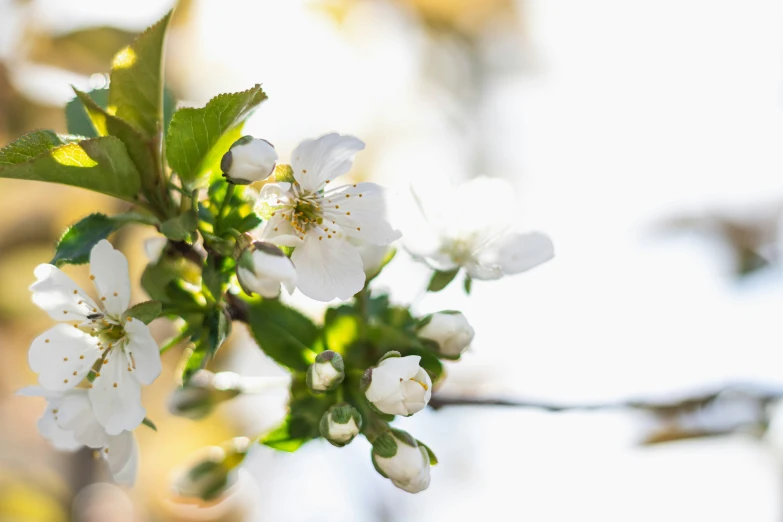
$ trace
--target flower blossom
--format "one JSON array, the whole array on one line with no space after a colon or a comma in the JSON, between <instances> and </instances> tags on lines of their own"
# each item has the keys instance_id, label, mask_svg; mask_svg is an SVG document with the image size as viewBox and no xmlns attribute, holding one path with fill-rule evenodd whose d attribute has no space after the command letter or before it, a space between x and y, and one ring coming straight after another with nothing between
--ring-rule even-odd
<instances>
[{"instance_id":1,"label":"flower blossom","mask_svg":"<svg viewBox=\"0 0 783 522\"><path fill-rule=\"evenodd\" d=\"M497 178L480 177L468 181L457 187L439 187L438 197L425 198L414 191L414 195L428 226L422 227L418 224L417 237L406 236L408 250L417 258L425 262L434 269L441 271L464 269L469 279L492 280L529 270L551 259L555 255L551 239L541 232L519 232L514 225L513 210L516 204L513 188L506 182ZM492 206L481 206L486 203Z\"/></svg>"},{"instance_id":2,"label":"flower blossom","mask_svg":"<svg viewBox=\"0 0 783 522\"><path fill-rule=\"evenodd\" d=\"M38 429L42 436L51 442L56 449L73 452L84 446L92 448L108 463L109 469L115 481L122 484L131 485L135 482L138 466L138 446L131 431L124 431L110 436L98 421L94 414L91 402L86 389L74 389L63 391L52 391L39 387L27 387L16 393L23 396L44 397L47 401L47 407L43 416L38 422Z\"/></svg>"},{"instance_id":3,"label":"flower blossom","mask_svg":"<svg viewBox=\"0 0 783 522\"><path fill-rule=\"evenodd\" d=\"M130 284L127 259L107 241L102 239L92 250L90 257L90 273L99 297L95 301L69 277L53 265L43 264L34 269L37 280L31 287L34 302L54 319L62 322L36 338L29 349L29 364L33 371L39 374L39 383L46 390L60 392L73 389L89 375L93 379L87 391L96 419L109 435L117 435L126 430L133 430L143 421L146 412L141 403L141 385L149 385L160 375L162 368L158 347L145 323L124 315L130 303Z\"/></svg>"},{"instance_id":4,"label":"flower blossom","mask_svg":"<svg viewBox=\"0 0 783 522\"><path fill-rule=\"evenodd\" d=\"M260 234L262 240L281 246L296 247L291 258L296 268L298 289L308 297L321 301L349 298L362 289L365 278L362 260L356 246L349 242L350 237L375 245L387 245L400 237L400 233L392 228L386 217L383 189L377 184L365 182L334 187L334 180L350 170L355 154L364 149L364 143L357 138L331 133L314 140L305 140L293 152L291 163L291 180L266 184L261 191L259 202L259 212L268 218Z\"/></svg>"}]
</instances>

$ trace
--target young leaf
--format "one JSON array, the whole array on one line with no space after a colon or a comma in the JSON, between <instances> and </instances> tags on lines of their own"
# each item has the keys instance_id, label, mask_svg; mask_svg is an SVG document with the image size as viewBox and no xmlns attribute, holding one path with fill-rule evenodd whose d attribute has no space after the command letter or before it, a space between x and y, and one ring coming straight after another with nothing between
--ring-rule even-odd
<instances>
[{"instance_id":1,"label":"young leaf","mask_svg":"<svg viewBox=\"0 0 783 522\"><path fill-rule=\"evenodd\" d=\"M149 324L153 320L157 318L160 314L162 309L162 305L159 301L151 300L145 302L139 303L126 310L123 315L123 319L132 318L138 319L145 324Z\"/></svg>"},{"instance_id":2,"label":"young leaf","mask_svg":"<svg viewBox=\"0 0 783 522\"><path fill-rule=\"evenodd\" d=\"M163 85L162 62L164 39L171 15L170 11L166 16L143 33L129 46L118 52L112 64L109 103L115 116L130 123L144 136L150 138L156 135L163 122Z\"/></svg>"},{"instance_id":3,"label":"young leaf","mask_svg":"<svg viewBox=\"0 0 783 522\"><path fill-rule=\"evenodd\" d=\"M138 171L141 175L145 190L149 192L155 189L162 180L158 174L152 147L150 142L146 139L130 124L116 116L111 115L87 94L74 88L77 97L82 103L93 125L99 136L113 135L120 139L125 145L131 158L136 166Z\"/></svg>"},{"instance_id":4,"label":"young leaf","mask_svg":"<svg viewBox=\"0 0 783 522\"><path fill-rule=\"evenodd\" d=\"M122 142L118 139L110 136L80 141L76 141L70 137L61 137L50 131L35 131L20 138L0 151L0 178L10 178L50 182L75 186L102 193L132 202L136 202L140 188L140 177Z\"/></svg>"},{"instance_id":5,"label":"young leaf","mask_svg":"<svg viewBox=\"0 0 783 522\"><path fill-rule=\"evenodd\" d=\"M157 427L153 421L146 417L142 420L142 424L148 427L154 431L157 432Z\"/></svg>"},{"instance_id":6,"label":"young leaf","mask_svg":"<svg viewBox=\"0 0 783 522\"><path fill-rule=\"evenodd\" d=\"M459 269L456 269L448 271L435 271L428 285L427 290L431 292L437 292L443 289L451 283L458 273Z\"/></svg>"},{"instance_id":7,"label":"young leaf","mask_svg":"<svg viewBox=\"0 0 783 522\"><path fill-rule=\"evenodd\" d=\"M241 134L241 126L254 109L267 97L259 84L251 89L237 93L219 95L211 100L202 108L183 108L174 113L166 138L166 153L169 164L188 186L192 186L205 179L214 171L219 171L219 164L223 155Z\"/></svg>"},{"instance_id":8,"label":"young leaf","mask_svg":"<svg viewBox=\"0 0 783 522\"><path fill-rule=\"evenodd\" d=\"M271 448L287 452L294 452L308 440L304 438L293 438L289 432L289 418L286 418L281 425L276 428L261 438L259 442Z\"/></svg>"},{"instance_id":9,"label":"young leaf","mask_svg":"<svg viewBox=\"0 0 783 522\"><path fill-rule=\"evenodd\" d=\"M56 247L56 253L50 264L58 266L65 264L82 264L88 262L91 250L100 240L105 239L122 224L101 213L96 213L90 215L68 228L59 241Z\"/></svg>"},{"instance_id":10,"label":"young leaf","mask_svg":"<svg viewBox=\"0 0 783 522\"><path fill-rule=\"evenodd\" d=\"M438 460L436 456L432 450L426 445L420 441L418 439L417 442L419 446L424 447L427 452L429 458L429 462L431 466L433 466L438 464Z\"/></svg>"},{"instance_id":11,"label":"young leaf","mask_svg":"<svg viewBox=\"0 0 783 522\"><path fill-rule=\"evenodd\" d=\"M200 331L199 337L196 341L195 348L186 355L186 361L183 368L182 377L182 382L187 382L195 372L206 367L207 364L213 357L230 333L231 325L222 310L214 309L206 313Z\"/></svg>"},{"instance_id":12,"label":"young leaf","mask_svg":"<svg viewBox=\"0 0 783 522\"><path fill-rule=\"evenodd\" d=\"M71 101L66 104L65 111L67 130L69 134L87 137L87 138L98 137L98 134L82 102L78 97L74 97ZM100 107L105 109L108 104L109 88L105 89L98 89L90 91L87 95Z\"/></svg>"},{"instance_id":13,"label":"young leaf","mask_svg":"<svg viewBox=\"0 0 783 522\"><path fill-rule=\"evenodd\" d=\"M161 231L166 237L175 241L182 241L187 239L191 233L195 232L198 224L198 217L194 211L188 211L183 214L175 218L173 218L163 223L160 228Z\"/></svg>"},{"instance_id":14,"label":"young leaf","mask_svg":"<svg viewBox=\"0 0 783 522\"><path fill-rule=\"evenodd\" d=\"M313 360L314 354L309 350L319 336L319 330L309 319L297 311L282 304L275 300L264 300L250 305L250 325L252 333L263 352L280 364L299 371L306 371Z\"/></svg>"}]
</instances>

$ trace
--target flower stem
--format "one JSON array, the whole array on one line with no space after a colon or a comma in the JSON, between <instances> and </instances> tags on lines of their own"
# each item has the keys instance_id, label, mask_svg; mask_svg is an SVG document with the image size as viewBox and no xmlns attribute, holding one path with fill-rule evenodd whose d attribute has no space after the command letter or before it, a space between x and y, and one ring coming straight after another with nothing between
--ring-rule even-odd
<instances>
[{"instance_id":1,"label":"flower stem","mask_svg":"<svg viewBox=\"0 0 783 522\"><path fill-rule=\"evenodd\" d=\"M233 183L229 183L224 197L221 204L218 214L216 218L216 223L215 230L217 233L217 235L221 235L221 226L224 215L229 202L232 198L235 190L235 186Z\"/></svg>"},{"instance_id":2,"label":"flower stem","mask_svg":"<svg viewBox=\"0 0 783 522\"><path fill-rule=\"evenodd\" d=\"M160 354L162 354L174 346L185 340L190 335L186 332L182 332L165 342L160 349Z\"/></svg>"}]
</instances>

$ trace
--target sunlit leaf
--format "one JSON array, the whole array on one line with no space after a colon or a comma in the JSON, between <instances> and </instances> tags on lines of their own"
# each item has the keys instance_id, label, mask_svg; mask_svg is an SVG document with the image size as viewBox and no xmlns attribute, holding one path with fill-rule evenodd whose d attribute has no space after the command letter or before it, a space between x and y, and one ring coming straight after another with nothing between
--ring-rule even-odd
<instances>
[{"instance_id":1,"label":"sunlit leaf","mask_svg":"<svg viewBox=\"0 0 783 522\"><path fill-rule=\"evenodd\" d=\"M163 84L162 61L164 41L171 14L170 11L166 16L139 36L131 45L121 50L115 55L112 67L108 111L131 124L145 137L152 137L162 128L163 114Z\"/></svg>"},{"instance_id":2,"label":"sunlit leaf","mask_svg":"<svg viewBox=\"0 0 783 522\"><path fill-rule=\"evenodd\" d=\"M306 371L308 367L313 361L314 355L310 348L319 336L319 330L310 320L299 312L282 304L276 300L263 300L250 306L250 326L254 337L263 351L270 357L280 364L295 370Z\"/></svg>"},{"instance_id":3,"label":"sunlit leaf","mask_svg":"<svg viewBox=\"0 0 783 522\"><path fill-rule=\"evenodd\" d=\"M153 300L139 303L126 310L123 314L123 319L134 318L139 320L146 324L148 324L158 317L162 310L162 306L160 302Z\"/></svg>"},{"instance_id":4,"label":"sunlit leaf","mask_svg":"<svg viewBox=\"0 0 783 522\"><path fill-rule=\"evenodd\" d=\"M65 112L67 128L68 133L89 138L99 136L82 102L77 96L65 105ZM100 107L105 109L108 104L109 89L107 88L93 90L86 94Z\"/></svg>"},{"instance_id":5,"label":"sunlit leaf","mask_svg":"<svg viewBox=\"0 0 783 522\"><path fill-rule=\"evenodd\" d=\"M122 224L101 213L96 213L90 215L68 228L59 241L56 247L56 253L50 264L58 266L65 264L82 264L88 262L91 250L100 240L105 239Z\"/></svg>"},{"instance_id":6,"label":"sunlit leaf","mask_svg":"<svg viewBox=\"0 0 783 522\"><path fill-rule=\"evenodd\" d=\"M211 99L204 108L183 108L174 113L166 138L166 154L170 167L189 185L194 185L208 178L211 173L219 169L220 158L241 135L241 127L245 120L251 113L267 97L259 84L253 88L239 93L223 94Z\"/></svg>"},{"instance_id":7,"label":"sunlit leaf","mask_svg":"<svg viewBox=\"0 0 783 522\"><path fill-rule=\"evenodd\" d=\"M10 178L58 183L75 186L102 193L132 202L136 202L140 188L139 174L124 145L119 139L110 136L79 141L75 141L72 137L62 137L50 131L35 131L20 138L0 151L0 178Z\"/></svg>"}]
</instances>

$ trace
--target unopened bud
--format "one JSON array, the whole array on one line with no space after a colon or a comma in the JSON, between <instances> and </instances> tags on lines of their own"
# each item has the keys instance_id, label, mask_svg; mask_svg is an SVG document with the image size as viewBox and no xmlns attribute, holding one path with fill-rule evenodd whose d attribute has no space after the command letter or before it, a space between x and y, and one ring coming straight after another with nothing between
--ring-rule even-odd
<instances>
[{"instance_id":1,"label":"unopened bud","mask_svg":"<svg viewBox=\"0 0 783 522\"><path fill-rule=\"evenodd\" d=\"M314 363L308 369L306 379L307 385L311 390L320 392L333 390L339 386L345 378L344 367L344 362L340 354L332 351L324 351L317 355Z\"/></svg>"},{"instance_id":2,"label":"unopened bud","mask_svg":"<svg viewBox=\"0 0 783 522\"><path fill-rule=\"evenodd\" d=\"M236 473L232 472L244 460L251 442L247 437L239 437L226 442L220 446L212 446L201 449L192 456L189 463L180 470L174 477L172 487L177 494L186 497L194 497L207 501L215 499L236 482Z\"/></svg>"},{"instance_id":3,"label":"unopened bud","mask_svg":"<svg viewBox=\"0 0 783 522\"><path fill-rule=\"evenodd\" d=\"M417 493L426 489L430 482L430 462L437 462L426 446L420 443L409 434L401 430L392 429L378 436L373 442L372 461L377 471L383 476L390 479L395 486L411 493Z\"/></svg>"},{"instance_id":4,"label":"unopened bud","mask_svg":"<svg viewBox=\"0 0 783 522\"><path fill-rule=\"evenodd\" d=\"M193 419L200 419L208 415L218 404L231 399L242 393L242 377L236 373L226 372L215 374L206 370L199 370L182 386L176 389L171 395L168 406L171 414Z\"/></svg>"},{"instance_id":5,"label":"unopened bud","mask_svg":"<svg viewBox=\"0 0 783 522\"><path fill-rule=\"evenodd\" d=\"M224 176L230 183L244 185L265 179L273 172L278 156L272 144L262 139L256 139L251 136L244 136L235 142L221 160L221 168Z\"/></svg>"},{"instance_id":6,"label":"unopened bud","mask_svg":"<svg viewBox=\"0 0 783 522\"><path fill-rule=\"evenodd\" d=\"M256 293L266 298L276 298L280 293L281 283L289 293L294 293L296 282L296 270L290 259L284 254L280 248L269 243L255 242L241 253L237 261L237 278L242 289L249 295Z\"/></svg>"},{"instance_id":7,"label":"unopened bud","mask_svg":"<svg viewBox=\"0 0 783 522\"><path fill-rule=\"evenodd\" d=\"M457 358L470 344L474 338L475 332L462 313L454 311L443 311L425 317L422 321L418 331L419 337L433 341L437 344L439 353L447 358Z\"/></svg>"},{"instance_id":8,"label":"unopened bud","mask_svg":"<svg viewBox=\"0 0 783 522\"><path fill-rule=\"evenodd\" d=\"M320 434L333 445L339 447L345 446L349 443L359 434L362 424L362 419L360 413L348 403L341 403L330 408L322 417L319 426Z\"/></svg>"}]
</instances>

